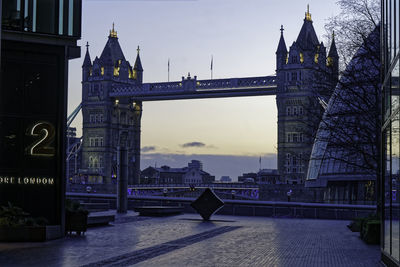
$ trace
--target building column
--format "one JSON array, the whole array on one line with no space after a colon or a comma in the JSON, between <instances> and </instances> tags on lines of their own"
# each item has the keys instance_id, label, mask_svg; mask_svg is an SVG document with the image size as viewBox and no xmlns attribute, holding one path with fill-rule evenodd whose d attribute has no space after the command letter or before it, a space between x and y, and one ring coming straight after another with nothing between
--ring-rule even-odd
<instances>
[{"instance_id":1,"label":"building column","mask_svg":"<svg viewBox=\"0 0 400 267\"><path fill-rule=\"evenodd\" d=\"M117 158L118 164L117 187L117 212L120 213L126 213L127 211L127 200L128 178L128 155L126 147L122 146L118 147L117 148Z\"/></svg>"},{"instance_id":2,"label":"building column","mask_svg":"<svg viewBox=\"0 0 400 267\"><path fill-rule=\"evenodd\" d=\"M141 128L142 106L142 101L134 101L134 141L134 171L133 180L128 182L130 183L128 184L139 184L140 182L140 160L141 138Z\"/></svg>"}]
</instances>

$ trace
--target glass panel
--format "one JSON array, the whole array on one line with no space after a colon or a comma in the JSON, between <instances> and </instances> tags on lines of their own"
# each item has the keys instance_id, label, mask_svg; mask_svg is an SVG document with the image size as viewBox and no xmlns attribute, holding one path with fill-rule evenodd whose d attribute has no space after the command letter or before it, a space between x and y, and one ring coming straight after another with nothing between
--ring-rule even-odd
<instances>
[{"instance_id":1,"label":"glass panel","mask_svg":"<svg viewBox=\"0 0 400 267\"><path fill-rule=\"evenodd\" d=\"M59 0L59 34L62 35L63 33L63 14L64 10L63 8L64 2L63 0Z\"/></svg>"},{"instance_id":2,"label":"glass panel","mask_svg":"<svg viewBox=\"0 0 400 267\"><path fill-rule=\"evenodd\" d=\"M390 40L391 38L390 45L390 61L392 61L395 56L396 51L395 46L395 41L396 37L395 32L395 24L396 12L395 14L396 8L395 1L391 1L391 5L390 24Z\"/></svg>"},{"instance_id":3,"label":"glass panel","mask_svg":"<svg viewBox=\"0 0 400 267\"><path fill-rule=\"evenodd\" d=\"M399 108L400 95L399 92L399 62L398 60L392 71L391 76L391 91L390 96L391 94L391 114L393 114L397 112Z\"/></svg>"},{"instance_id":4,"label":"glass panel","mask_svg":"<svg viewBox=\"0 0 400 267\"><path fill-rule=\"evenodd\" d=\"M390 143L390 127L385 133L385 160L385 166L384 189L384 231L383 235L384 237L384 241L383 248L384 246L384 251L390 254L391 250L391 226L390 222L391 212L390 208L391 200L391 166Z\"/></svg>"},{"instance_id":5,"label":"glass panel","mask_svg":"<svg viewBox=\"0 0 400 267\"><path fill-rule=\"evenodd\" d=\"M399 140L399 115L398 112L392 122L391 154L392 156L391 159L392 163L391 167L392 179L391 184L392 182L392 192L391 196L392 204L392 226L391 230L392 242L392 255L395 259L399 260L399 198L399 194L398 190L399 182L399 157L400 153Z\"/></svg>"},{"instance_id":6,"label":"glass panel","mask_svg":"<svg viewBox=\"0 0 400 267\"><path fill-rule=\"evenodd\" d=\"M73 32L73 21L74 17L73 19L74 14L73 5L73 0L69 0L68 15L68 35L72 36Z\"/></svg>"},{"instance_id":7,"label":"glass panel","mask_svg":"<svg viewBox=\"0 0 400 267\"><path fill-rule=\"evenodd\" d=\"M396 99L396 103L392 100L392 113L395 114L392 120L392 147L391 145L392 153L392 256L397 260L399 260L400 253L399 248L400 242L399 238L400 232L400 226L399 222L400 212L400 198L399 194L400 178L400 139L400 120L399 107L400 109L399 100L400 93L399 88L399 62L398 60L392 72L392 99Z\"/></svg>"},{"instance_id":8,"label":"glass panel","mask_svg":"<svg viewBox=\"0 0 400 267\"><path fill-rule=\"evenodd\" d=\"M2 27L9 30L13 30L18 29L20 28L21 20L21 13L20 15L21 9L21 1L15 0L3 0L2 13Z\"/></svg>"},{"instance_id":9,"label":"glass panel","mask_svg":"<svg viewBox=\"0 0 400 267\"><path fill-rule=\"evenodd\" d=\"M37 1L36 23L36 31L42 33L46 33L55 34L55 18L56 14L55 11L56 5L56 1L52 0L39 0L41 1Z\"/></svg>"},{"instance_id":10,"label":"glass panel","mask_svg":"<svg viewBox=\"0 0 400 267\"><path fill-rule=\"evenodd\" d=\"M390 103L391 101L390 84L390 79L388 79L388 80L384 87L384 118L385 120L389 119L390 115L391 107Z\"/></svg>"}]
</instances>

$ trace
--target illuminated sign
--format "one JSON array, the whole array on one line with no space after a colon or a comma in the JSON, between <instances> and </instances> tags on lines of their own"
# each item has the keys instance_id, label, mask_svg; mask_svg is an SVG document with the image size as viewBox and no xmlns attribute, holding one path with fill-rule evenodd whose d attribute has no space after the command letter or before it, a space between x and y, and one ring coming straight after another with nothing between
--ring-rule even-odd
<instances>
[{"instance_id":1,"label":"illuminated sign","mask_svg":"<svg viewBox=\"0 0 400 267\"><path fill-rule=\"evenodd\" d=\"M54 185L54 178L50 177L20 177L4 176L0 176L0 184L12 184L31 185Z\"/></svg>"},{"instance_id":2,"label":"illuminated sign","mask_svg":"<svg viewBox=\"0 0 400 267\"><path fill-rule=\"evenodd\" d=\"M31 127L27 129L27 134L36 138L36 140L29 146L26 149L27 154L34 156L38 156L53 157L55 154L54 142L55 132L55 127L51 123L47 122L38 122Z\"/></svg>"}]
</instances>

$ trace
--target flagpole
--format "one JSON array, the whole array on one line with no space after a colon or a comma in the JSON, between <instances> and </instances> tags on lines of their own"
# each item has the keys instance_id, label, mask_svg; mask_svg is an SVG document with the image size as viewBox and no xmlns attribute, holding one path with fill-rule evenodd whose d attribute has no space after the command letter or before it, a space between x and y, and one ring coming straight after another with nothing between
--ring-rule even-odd
<instances>
[{"instance_id":1,"label":"flagpole","mask_svg":"<svg viewBox=\"0 0 400 267\"><path fill-rule=\"evenodd\" d=\"M210 66L211 72L211 81L213 78L213 54L211 57L211 68Z\"/></svg>"},{"instance_id":2,"label":"flagpole","mask_svg":"<svg viewBox=\"0 0 400 267\"><path fill-rule=\"evenodd\" d=\"M170 80L170 59L168 59L168 83Z\"/></svg>"}]
</instances>

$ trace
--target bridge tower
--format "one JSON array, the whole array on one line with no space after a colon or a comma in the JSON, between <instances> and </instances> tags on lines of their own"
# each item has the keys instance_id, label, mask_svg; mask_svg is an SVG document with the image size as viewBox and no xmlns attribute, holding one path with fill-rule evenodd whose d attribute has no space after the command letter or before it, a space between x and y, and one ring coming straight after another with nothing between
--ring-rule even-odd
<instances>
[{"instance_id":1,"label":"bridge tower","mask_svg":"<svg viewBox=\"0 0 400 267\"><path fill-rule=\"evenodd\" d=\"M328 57L326 55L326 49L323 43L319 42L313 26L310 12L307 10L302 27L296 41L292 43L288 52L283 35L283 26L281 26L281 34L276 54L277 94L276 99L278 114L278 170L283 183L304 183L306 177L309 159L316 132L323 113L323 108L320 102L328 100L337 82L338 76L338 56L333 38Z\"/></svg>"},{"instance_id":2,"label":"bridge tower","mask_svg":"<svg viewBox=\"0 0 400 267\"><path fill-rule=\"evenodd\" d=\"M80 173L88 178L88 183L96 183L111 184L116 182L117 168L117 148L122 146L128 151L128 184L138 183L140 171L140 126L142 107L142 102L135 102L129 98L113 98L108 95L114 86L141 86L143 77L143 71L138 50L134 67L126 60L118 41L117 33L113 27L108 36L108 40L99 58L97 57L91 62L88 44L82 70L82 103L83 125L82 169Z\"/></svg>"}]
</instances>

